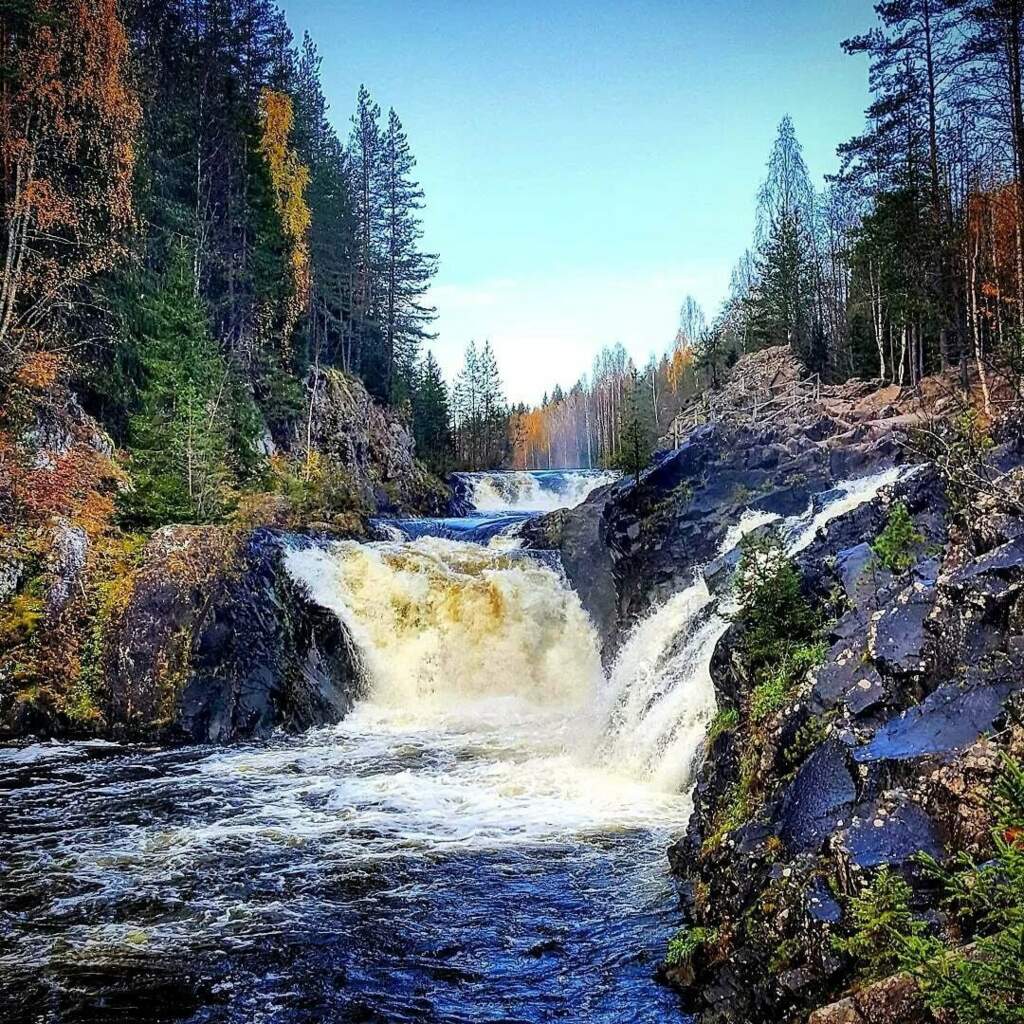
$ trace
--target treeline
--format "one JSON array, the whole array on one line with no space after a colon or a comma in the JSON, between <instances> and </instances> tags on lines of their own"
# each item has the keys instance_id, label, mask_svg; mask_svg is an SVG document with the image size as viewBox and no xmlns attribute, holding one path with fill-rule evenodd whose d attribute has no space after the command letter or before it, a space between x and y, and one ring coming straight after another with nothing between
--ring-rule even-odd
<instances>
[{"instance_id":1,"label":"treeline","mask_svg":"<svg viewBox=\"0 0 1024 1024\"><path fill-rule=\"evenodd\" d=\"M870 99L864 132L838 146L839 165L819 189L812 184L791 118L782 118L758 195L752 245L734 265L727 301L709 325L692 299L684 304L678 336L666 354L637 372L653 431L666 432L674 414L699 391L717 386L723 371L743 353L785 343L824 381L841 381L856 376L912 387L925 375L953 368L980 381L985 403L993 375L1021 390L1024 328L1024 0L888 0L875 6L876 25L841 44L848 54L868 57ZM524 467L608 464L620 457L622 424L615 430L633 372L625 353L613 350L567 393L556 388L537 409L524 410L515 462Z\"/></svg>"},{"instance_id":2,"label":"treeline","mask_svg":"<svg viewBox=\"0 0 1024 1024\"><path fill-rule=\"evenodd\" d=\"M580 378L567 392L557 385L536 407L517 406L513 411L511 429L513 465L520 469L613 467L633 472L637 460L649 456L657 438L667 433L678 413L720 374L718 359L723 365L734 358L711 352L705 314L696 299L687 296L681 309L679 326L671 347L659 358L652 356L642 369L636 367L621 343L603 348L595 359L591 374Z\"/></svg>"},{"instance_id":3,"label":"treeline","mask_svg":"<svg viewBox=\"0 0 1024 1024\"><path fill-rule=\"evenodd\" d=\"M835 381L858 375L911 386L928 374L971 361L984 388L993 369L1019 380L1024 311L1024 111L1021 76L1024 4L1013 0L890 0L876 5L877 24L842 44L847 54L868 56L871 99L864 132L839 146L840 166L819 191L812 187L791 120L782 120L759 197L754 245L737 263L726 308L713 326L715 355L788 341L812 371Z\"/></svg>"},{"instance_id":4,"label":"treeline","mask_svg":"<svg viewBox=\"0 0 1024 1024\"><path fill-rule=\"evenodd\" d=\"M267 0L21 0L0 6L0 264L0 387L5 393L20 367L43 356L58 368L131 459L136 517L153 522L213 518L258 465L273 439L286 439L301 420L316 372L332 366L357 374L376 398L408 410L417 435L428 435L440 373L421 351L435 313L423 299L438 260L422 247L422 195L404 128L394 109L384 116L365 87L360 89L347 139L329 121L316 46L308 36L297 45L279 8Z\"/></svg>"}]
</instances>

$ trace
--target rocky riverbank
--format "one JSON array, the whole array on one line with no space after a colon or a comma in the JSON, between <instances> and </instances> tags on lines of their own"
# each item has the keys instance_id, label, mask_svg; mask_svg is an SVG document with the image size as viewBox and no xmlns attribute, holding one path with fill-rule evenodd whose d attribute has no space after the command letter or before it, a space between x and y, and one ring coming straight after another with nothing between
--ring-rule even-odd
<instances>
[{"instance_id":1,"label":"rocky riverbank","mask_svg":"<svg viewBox=\"0 0 1024 1024\"><path fill-rule=\"evenodd\" d=\"M781 363L781 375L768 374L757 397L740 387L712 420L696 426L635 485L626 481L581 507L534 525L529 541L561 550L564 565L612 652L636 617L704 571L711 589L727 586L739 556L715 560L729 528L744 511L791 515L844 479L903 465L899 481L831 522L792 560L801 606L814 614L813 644L785 646L784 600L772 598L782 660L806 657L796 669L756 667L750 623L738 612L716 647L710 670L720 706L695 781L694 811L685 836L668 852L683 895L680 933L670 949L663 978L683 992L702 1024L805 1021L816 1007L815 1024L915 1024L933 1019L913 981L905 976L864 988L863 965L842 945L853 929L852 904L884 872L907 882L910 908L928 934L956 939L959 922L943 906L940 880L922 866L922 853L949 865L959 856L985 858L993 852L994 792L1004 755L1024 752L1020 720L1024 635L1021 601L1024 573L1024 444L1015 420L996 422L983 440L955 413L961 402L933 381L916 396L884 395L857 382L788 404L779 396L798 376L776 349L760 356L761 365ZM754 408L787 407L788 415L763 422Z\"/></svg>"},{"instance_id":2,"label":"rocky riverbank","mask_svg":"<svg viewBox=\"0 0 1024 1024\"><path fill-rule=\"evenodd\" d=\"M264 436L264 467L226 519L203 526L166 526L150 532L126 521L123 512L133 487L132 466L82 406L54 362L23 371L0 418L0 739L33 736L98 736L168 741L226 742L338 720L351 704L359 682L337 619L307 601L281 567L284 546L322 537L366 536L368 516L379 514L438 514L446 511L452 492L417 461L409 426L392 411L375 405L360 382L334 369L309 375L305 414L285 436Z\"/></svg>"}]
</instances>

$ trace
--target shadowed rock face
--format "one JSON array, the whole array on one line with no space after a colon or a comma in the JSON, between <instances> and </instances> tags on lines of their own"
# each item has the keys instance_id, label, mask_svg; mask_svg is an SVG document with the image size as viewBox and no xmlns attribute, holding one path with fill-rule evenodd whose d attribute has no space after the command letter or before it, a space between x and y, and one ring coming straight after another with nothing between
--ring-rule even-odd
<instances>
[{"instance_id":1,"label":"shadowed rock face","mask_svg":"<svg viewBox=\"0 0 1024 1024\"><path fill-rule=\"evenodd\" d=\"M847 752L837 741L829 741L821 746L804 762L793 781L785 792L779 812L779 836L792 853L816 852L827 838L836 830L837 822L848 816L848 811L857 795L856 785L850 771Z\"/></svg>"},{"instance_id":2,"label":"shadowed rock face","mask_svg":"<svg viewBox=\"0 0 1024 1024\"><path fill-rule=\"evenodd\" d=\"M116 732L129 736L218 743L265 736L278 727L291 731L339 721L352 705L360 682L350 644L336 617L309 601L285 571L282 559L286 544L313 542L263 529L239 539L220 528L178 527L158 531L150 542L128 604L111 631L105 659L110 721Z\"/></svg>"}]
</instances>

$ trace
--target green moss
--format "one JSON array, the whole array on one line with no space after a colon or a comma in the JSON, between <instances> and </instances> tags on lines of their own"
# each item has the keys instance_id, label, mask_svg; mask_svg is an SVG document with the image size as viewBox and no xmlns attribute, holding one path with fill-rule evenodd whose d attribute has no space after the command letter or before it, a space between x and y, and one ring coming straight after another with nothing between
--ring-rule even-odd
<instances>
[{"instance_id":1,"label":"green moss","mask_svg":"<svg viewBox=\"0 0 1024 1024\"><path fill-rule=\"evenodd\" d=\"M826 652L826 646L821 642L797 646L784 654L780 663L773 669L762 674L762 680L754 690L751 696L749 709L751 720L756 723L765 720L781 708L796 688L804 679L808 671L823 662Z\"/></svg>"},{"instance_id":2,"label":"green moss","mask_svg":"<svg viewBox=\"0 0 1024 1024\"><path fill-rule=\"evenodd\" d=\"M783 752L783 759L788 768L795 768L804 762L808 756L824 742L828 735L830 724L835 715L834 711L825 715L812 717L803 725L799 728L792 741Z\"/></svg>"},{"instance_id":3,"label":"green moss","mask_svg":"<svg viewBox=\"0 0 1024 1024\"><path fill-rule=\"evenodd\" d=\"M729 789L728 799L715 816L711 832L705 839L701 849L702 855L706 856L718 848L728 834L748 821L754 810L754 790L756 779L756 762L754 754L748 751L741 759L739 780Z\"/></svg>"},{"instance_id":4,"label":"green moss","mask_svg":"<svg viewBox=\"0 0 1024 1024\"><path fill-rule=\"evenodd\" d=\"M783 940L776 946L768 963L769 970L774 973L778 973L790 969L801 957L803 946L801 941L796 937Z\"/></svg>"}]
</instances>

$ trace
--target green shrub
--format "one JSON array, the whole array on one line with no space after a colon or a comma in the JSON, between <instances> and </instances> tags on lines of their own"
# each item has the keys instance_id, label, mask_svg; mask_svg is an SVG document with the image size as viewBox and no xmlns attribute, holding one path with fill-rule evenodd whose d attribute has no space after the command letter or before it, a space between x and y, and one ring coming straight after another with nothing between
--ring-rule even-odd
<instances>
[{"instance_id":1,"label":"green shrub","mask_svg":"<svg viewBox=\"0 0 1024 1024\"><path fill-rule=\"evenodd\" d=\"M908 940L921 935L925 925L914 916L910 908L912 889L904 879L885 866L876 875L870 884L850 900L849 908L853 927L852 934L847 937L834 937L833 942L836 948L851 955L861 963L861 974L868 978L880 978L899 970L905 962Z\"/></svg>"},{"instance_id":2,"label":"green shrub","mask_svg":"<svg viewBox=\"0 0 1024 1024\"><path fill-rule=\"evenodd\" d=\"M772 667L793 654L793 650L814 640L819 625L818 618L802 593L799 573L787 554L781 537L775 530L758 535L748 535L741 543L741 556L734 582L734 589L739 609L733 618L743 627L742 653L748 670L755 674Z\"/></svg>"},{"instance_id":3,"label":"green shrub","mask_svg":"<svg viewBox=\"0 0 1024 1024\"><path fill-rule=\"evenodd\" d=\"M665 959L665 963L670 966L677 966L690 962L694 955L702 948L716 943L718 938L717 930L703 927L681 928L669 941Z\"/></svg>"},{"instance_id":4,"label":"green shrub","mask_svg":"<svg viewBox=\"0 0 1024 1024\"><path fill-rule=\"evenodd\" d=\"M890 508L887 523L872 545L872 549L879 562L891 572L900 573L910 568L916 562L916 551L924 541L924 537L916 528L905 504L898 502Z\"/></svg>"},{"instance_id":5,"label":"green shrub","mask_svg":"<svg viewBox=\"0 0 1024 1024\"><path fill-rule=\"evenodd\" d=\"M850 902L855 932L836 944L861 960L866 974L877 976L896 970L908 971L917 979L929 1009L944 1011L959 1024L1022 1024L1024 1020L1024 778L1024 767L1008 758L994 792L997 826L993 834L994 856L981 865L962 854L948 870L929 858L920 858L945 890L944 903L956 927L947 938L925 935L923 924L909 913L909 888L903 880L882 871L869 889Z\"/></svg>"},{"instance_id":6,"label":"green shrub","mask_svg":"<svg viewBox=\"0 0 1024 1024\"><path fill-rule=\"evenodd\" d=\"M724 707L717 711L708 728L706 743L709 747L720 736L735 729L739 723L739 713L737 709L732 707Z\"/></svg>"}]
</instances>

